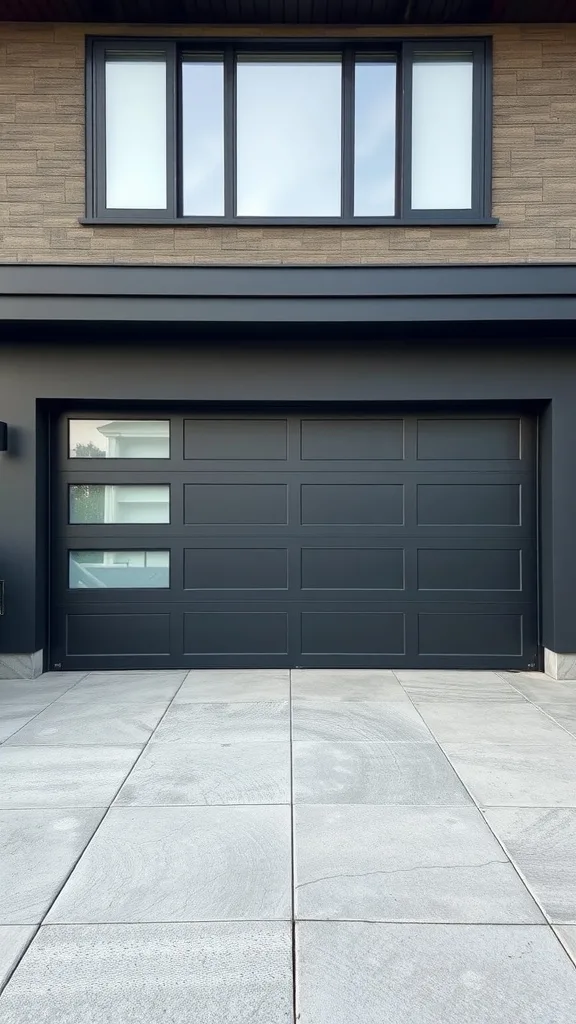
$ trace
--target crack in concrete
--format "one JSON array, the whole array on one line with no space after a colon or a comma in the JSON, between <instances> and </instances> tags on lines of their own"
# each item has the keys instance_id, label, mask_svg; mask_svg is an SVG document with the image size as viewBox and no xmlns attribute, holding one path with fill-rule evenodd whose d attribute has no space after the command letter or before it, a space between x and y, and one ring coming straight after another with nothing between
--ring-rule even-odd
<instances>
[{"instance_id":1,"label":"crack in concrete","mask_svg":"<svg viewBox=\"0 0 576 1024\"><path fill-rule=\"evenodd\" d=\"M378 875L388 875L402 873L408 873L416 871L445 870L478 869L495 864L509 864L510 862L505 859L499 859L497 860L492 860L478 864L462 865L419 865L414 867L401 869L382 869L362 873L338 874L328 876L324 876L296 885L295 888L298 889L325 881L342 878L360 878Z\"/></svg>"}]
</instances>

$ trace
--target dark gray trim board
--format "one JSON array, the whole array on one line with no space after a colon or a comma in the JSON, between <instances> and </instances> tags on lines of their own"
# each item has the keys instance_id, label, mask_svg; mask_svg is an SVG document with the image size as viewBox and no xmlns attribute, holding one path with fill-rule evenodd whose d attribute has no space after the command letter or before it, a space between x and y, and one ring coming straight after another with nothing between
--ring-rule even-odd
<instances>
[{"instance_id":1,"label":"dark gray trim board","mask_svg":"<svg viewBox=\"0 0 576 1024\"><path fill-rule=\"evenodd\" d=\"M398 267L387 265L365 267L356 265L247 266L233 265L196 266L104 265L37 264L17 265L0 263L0 296L17 295L177 297L327 297L409 297L576 296L576 263L554 264L427 265Z\"/></svg>"},{"instance_id":2,"label":"dark gray trim board","mask_svg":"<svg viewBox=\"0 0 576 1024\"><path fill-rule=\"evenodd\" d=\"M576 320L576 297L562 296L554 299L524 298L499 298L475 301L469 298L443 299L301 299L188 299L82 298L45 297L41 300L17 298L0 300L0 320L15 321L34 321L113 322L231 324L247 323L282 324L346 323L357 324L392 323L479 322Z\"/></svg>"},{"instance_id":3,"label":"dark gray trim board","mask_svg":"<svg viewBox=\"0 0 576 1024\"><path fill-rule=\"evenodd\" d=\"M229 267L17 266L0 266L0 321L55 321L245 323L395 323L505 321L576 321L576 265L436 267Z\"/></svg>"}]
</instances>

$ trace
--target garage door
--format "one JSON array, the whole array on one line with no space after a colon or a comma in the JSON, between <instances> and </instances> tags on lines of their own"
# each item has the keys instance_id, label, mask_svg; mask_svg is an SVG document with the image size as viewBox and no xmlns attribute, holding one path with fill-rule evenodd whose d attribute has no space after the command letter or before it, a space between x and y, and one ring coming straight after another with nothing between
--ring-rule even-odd
<instances>
[{"instance_id":1,"label":"garage door","mask_svg":"<svg viewBox=\"0 0 576 1024\"><path fill-rule=\"evenodd\" d=\"M536 656L535 422L520 415L422 413L406 415L270 412L113 414L71 413L61 420L59 466L54 491L54 572L52 665L66 668L271 666L530 667Z\"/></svg>"}]
</instances>

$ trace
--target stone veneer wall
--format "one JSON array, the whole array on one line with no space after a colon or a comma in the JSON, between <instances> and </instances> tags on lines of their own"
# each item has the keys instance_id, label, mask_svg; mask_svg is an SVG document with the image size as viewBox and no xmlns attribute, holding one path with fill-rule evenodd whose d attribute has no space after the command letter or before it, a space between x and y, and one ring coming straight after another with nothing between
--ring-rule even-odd
<instances>
[{"instance_id":1,"label":"stone veneer wall","mask_svg":"<svg viewBox=\"0 0 576 1024\"><path fill-rule=\"evenodd\" d=\"M221 28L124 26L7 23L0 26L0 262L208 264L391 264L533 262L576 262L576 26L487 26L410 30L410 35L492 35L494 43L494 157L493 214L501 219L498 227L369 228L149 227L83 227L77 222L84 212L84 58L86 34L140 34L189 35L195 33L223 34ZM248 35L319 34L317 30L248 28ZM350 35L399 35L403 30L349 29ZM323 29L324 34L342 35L342 29ZM240 34L243 30L228 29L226 34Z\"/></svg>"}]
</instances>

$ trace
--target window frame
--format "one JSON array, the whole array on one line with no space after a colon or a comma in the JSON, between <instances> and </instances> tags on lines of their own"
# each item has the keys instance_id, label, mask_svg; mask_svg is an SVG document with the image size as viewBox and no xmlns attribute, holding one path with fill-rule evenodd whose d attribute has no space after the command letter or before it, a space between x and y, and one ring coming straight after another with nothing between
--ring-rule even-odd
<instances>
[{"instance_id":1,"label":"window frame","mask_svg":"<svg viewBox=\"0 0 576 1024\"><path fill-rule=\"evenodd\" d=\"M348 39L287 38L154 38L132 37L88 37L86 59L86 216L79 220L84 224L179 226L430 226L435 225L454 226L495 225L499 221L491 215L492 187L492 45L490 37L377 37L355 41ZM342 54L342 99L341 166L342 211L340 216L287 217L277 216L240 216L236 214L236 57L237 53L296 55L334 53ZM410 209L412 165L411 115L412 103L412 67L419 54L472 54L473 71L472 126L472 205L471 209L415 210ZM161 55L166 61L166 157L167 209L106 209L106 187L105 61L114 55L126 60L149 60ZM388 216L354 216L354 55L394 56L397 63L396 118L396 213ZM184 215L179 212L182 208L182 77L179 70L187 55L200 55L204 52L222 54L224 79L224 215Z\"/></svg>"}]
</instances>

